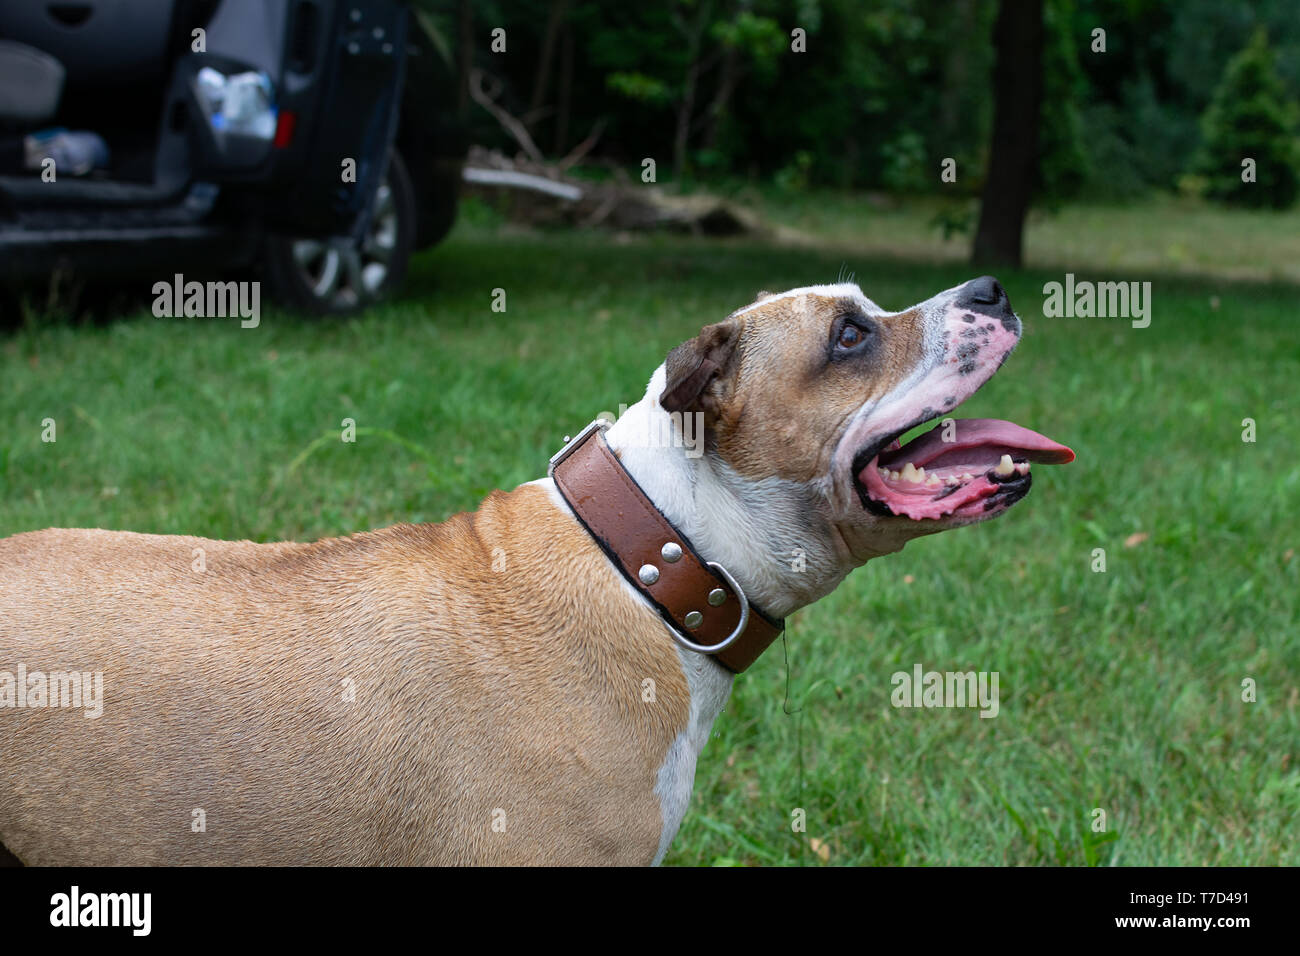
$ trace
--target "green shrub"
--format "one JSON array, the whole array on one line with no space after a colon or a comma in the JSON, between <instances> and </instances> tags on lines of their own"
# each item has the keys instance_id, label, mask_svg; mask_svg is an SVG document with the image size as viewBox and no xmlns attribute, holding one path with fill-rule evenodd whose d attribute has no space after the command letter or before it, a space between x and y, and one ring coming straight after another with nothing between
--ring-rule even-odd
<instances>
[{"instance_id":1,"label":"green shrub","mask_svg":"<svg viewBox=\"0 0 1300 956\"><path fill-rule=\"evenodd\" d=\"M1296 104L1286 93L1263 29L1257 30L1247 47L1229 61L1222 80L1202 118L1203 145L1194 169L1208 179L1208 196L1225 202L1244 206L1285 208L1294 203L1300 190L1300 154L1295 133L1297 114ZM1254 181L1247 181L1245 166L1247 159L1254 162Z\"/></svg>"}]
</instances>

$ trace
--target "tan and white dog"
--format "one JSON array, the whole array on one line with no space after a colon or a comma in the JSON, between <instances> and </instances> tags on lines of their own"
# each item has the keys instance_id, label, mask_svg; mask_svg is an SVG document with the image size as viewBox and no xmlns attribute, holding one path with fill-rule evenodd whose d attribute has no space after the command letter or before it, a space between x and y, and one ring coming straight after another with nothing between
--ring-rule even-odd
<instances>
[{"instance_id":1,"label":"tan and white dog","mask_svg":"<svg viewBox=\"0 0 1300 956\"><path fill-rule=\"evenodd\" d=\"M232 542L98 530L44 530L0 539L0 842L26 864L647 864L662 860L687 809L698 756L732 687L733 675L710 657L681 648L653 608L606 557L547 478L487 497L478 510L435 525L401 526L308 544ZM676 349L652 377L644 397L605 433L625 469L703 557L728 567L755 606L779 618L830 593L852 569L917 537L999 514L1028 492L1030 461L1069 461L1069 449L1007 421L958 421L951 436L935 430L900 448L896 439L914 425L945 416L993 375L1017 343L1021 327L998 283L984 276L897 313L886 313L852 284L814 286L761 297ZM659 398L672 391L675 406L702 416L707 441L697 457L679 442L644 441L671 421ZM84 692L81 710L66 707L73 692Z\"/></svg>"}]
</instances>

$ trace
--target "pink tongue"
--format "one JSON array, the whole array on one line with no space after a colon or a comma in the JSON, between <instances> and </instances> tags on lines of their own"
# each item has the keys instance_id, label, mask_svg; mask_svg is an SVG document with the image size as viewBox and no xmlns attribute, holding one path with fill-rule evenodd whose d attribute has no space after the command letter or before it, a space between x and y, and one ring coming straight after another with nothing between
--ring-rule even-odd
<instances>
[{"instance_id":1,"label":"pink tongue","mask_svg":"<svg viewBox=\"0 0 1300 956\"><path fill-rule=\"evenodd\" d=\"M1011 422L993 419L958 419L954 421L955 428L939 425L900 448L879 454L879 464L883 467L893 467L910 461L918 468L925 467L941 456L957 451L984 446L995 446L1010 450L1014 458L1049 464L1066 464L1076 459L1071 449L1040 434ZM955 439L949 442L942 440L946 431Z\"/></svg>"}]
</instances>

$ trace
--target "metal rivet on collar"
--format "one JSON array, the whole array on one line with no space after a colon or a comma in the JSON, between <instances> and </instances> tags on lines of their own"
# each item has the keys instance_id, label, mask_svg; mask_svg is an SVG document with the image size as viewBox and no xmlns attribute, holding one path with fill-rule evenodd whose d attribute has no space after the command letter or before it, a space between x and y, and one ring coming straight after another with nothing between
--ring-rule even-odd
<instances>
[{"instance_id":1,"label":"metal rivet on collar","mask_svg":"<svg viewBox=\"0 0 1300 956\"><path fill-rule=\"evenodd\" d=\"M676 563L682 556L683 552L681 546L674 542L669 542L664 544L661 550L661 554L664 560L670 563Z\"/></svg>"},{"instance_id":2,"label":"metal rivet on collar","mask_svg":"<svg viewBox=\"0 0 1300 956\"><path fill-rule=\"evenodd\" d=\"M645 564L639 569L638 576L641 582L645 585L652 585L657 582L660 576L659 568L651 564Z\"/></svg>"},{"instance_id":3,"label":"metal rivet on collar","mask_svg":"<svg viewBox=\"0 0 1300 956\"><path fill-rule=\"evenodd\" d=\"M684 623L687 628L692 629L699 627L703 620L703 616L701 612L697 611L689 611L684 618Z\"/></svg>"},{"instance_id":4,"label":"metal rivet on collar","mask_svg":"<svg viewBox=\"0 0 1300 956\"><path fill-rule=\"evenodd\" d=\"M716 607L722 605L726 599L726 592L720 588L716 588L710 591L707 600L710 605Z\"/></svg>"}]
</instances>

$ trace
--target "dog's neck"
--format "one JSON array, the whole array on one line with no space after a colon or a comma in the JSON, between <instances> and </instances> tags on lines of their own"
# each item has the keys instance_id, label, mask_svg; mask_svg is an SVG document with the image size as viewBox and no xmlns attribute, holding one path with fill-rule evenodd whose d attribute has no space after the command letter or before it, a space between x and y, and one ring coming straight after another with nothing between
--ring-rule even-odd
<instances>
[{"instance_id":1,"label":"dog's neck","mask_svg":"<svg viewBox=\"0 0 1300 956\"><path fill-rule=\"evenodd\" d=\"M701 434L695 447L687 447L678 423L659 405L658 397L664 389L665 371L661 365L652 378L643 399L627 409L604 435L621 462L649 497L705 559L723 564L737 579L751 601L773 617L783 617L833 591L852 567L836 544L837 534L824 514L824 495L817 487L776 478L753 481L740 476L708 449Z\"/></svg>"}]
</instances>

